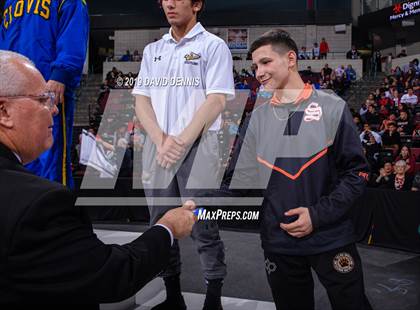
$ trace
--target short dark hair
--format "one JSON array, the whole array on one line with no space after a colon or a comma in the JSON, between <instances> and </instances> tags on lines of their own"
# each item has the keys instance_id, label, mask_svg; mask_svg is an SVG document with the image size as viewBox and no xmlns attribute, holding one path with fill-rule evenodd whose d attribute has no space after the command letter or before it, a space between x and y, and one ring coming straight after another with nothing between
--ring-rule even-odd
<instances>
[{"instance_id":1,"label":"short dark hair","mask_svg":"<svg viewBox=\"0 0 420 310\"><path fill-rule=\"evenodd\" d=\"M298 58L298 49L295 41L291 38L289 33L281 29L275 29L267 32L253 42L250 48L251 55L254 51L263 46L270 45L272 46L273 50L280 54L283 54L291 50L296 53L296 58Z\"/></svg>"},{"instance_id":2,"label":"short dark hair","mask_svg":"<svg viewBox=\"0 0 420 310\"><path fill-rule=\"evenodd\" d=\"M199 15L203 12L205 5L205 0L191 0L192 5L193 4L199 2L203 3L202 4L202 7L200 11L199 11L197 15ZM162 0L157 0L158 3L161 8L162 5Z\"/></svg>"}]
</instances>

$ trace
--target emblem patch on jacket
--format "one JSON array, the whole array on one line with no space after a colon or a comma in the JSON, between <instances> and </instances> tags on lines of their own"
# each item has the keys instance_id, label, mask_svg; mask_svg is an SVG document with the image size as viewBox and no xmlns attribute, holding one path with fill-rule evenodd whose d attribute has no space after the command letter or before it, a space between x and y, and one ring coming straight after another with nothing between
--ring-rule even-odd
<instances>
[{"instance_id":1,"label":"emblem patch on jacket","mask_svg":"<svg viewBox=\"0 0 420 310\"><path fill-rule=\"evenodd\" d=\"M321 108L318 103L312 102L305 110L304 121L307 122L316 121L320 121L321 118L323 113Z\"/></svg>"}]
</instances>

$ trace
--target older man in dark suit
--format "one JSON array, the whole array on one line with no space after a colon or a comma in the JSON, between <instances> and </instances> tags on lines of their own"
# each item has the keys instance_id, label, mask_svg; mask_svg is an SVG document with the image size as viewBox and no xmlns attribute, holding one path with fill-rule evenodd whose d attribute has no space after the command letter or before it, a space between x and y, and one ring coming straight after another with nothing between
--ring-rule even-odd
<instances>
[{"instance_id":1,"label":"older man in dark suit","mask_svg":"<svg viewBox=\"0 0 420 310\"><path fill-rule=\"evenodd\" d=\"M167 263L173 238L181 238L190 234L195 218L190 207L178 208L167 212L158 223L133 242L123 245L104 245L94 234L90 222L81 209L74 206L75 198L71 191L57 183L42 179L30 173L22 165L36 158L53 144L52 128L54 116L58 111L51 94L45 92L46 83L42 76L28 59L16 53L0 51L0 169L0 304L11 303L79 303L89 304L98 309L98 303L114 302L125 299L133 295L160 272Z\"/></svg>"}]
</instances>

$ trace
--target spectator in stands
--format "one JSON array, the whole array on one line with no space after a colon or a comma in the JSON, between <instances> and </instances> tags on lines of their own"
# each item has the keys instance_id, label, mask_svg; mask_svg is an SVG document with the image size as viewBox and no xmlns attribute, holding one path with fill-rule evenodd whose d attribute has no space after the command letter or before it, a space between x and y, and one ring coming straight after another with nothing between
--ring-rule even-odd
<instances>
[{"instance_id":1,"label":"spectator in stands","mask_svg":"<svg viewBox=\"0 0 420 310\"><path fill-rule=\"evenodd\" d=\"M361 106L360 111L359 109L359 113L363 121L365 121L365 117L364 117L368 110L368 108L370 104L370 100L368 98Z\"/></svg>"},{"instance_id":2,"label":"spectator in stands","mask_svg":"<svg viewBox=\"0 0 420 310\"><path fill-rule=\"evenodd\" d=\"M402 136L410 135L412 132L412 128L407 111L403 110L400 111L400 115L398 118L396 123L397 125L397 130L400 134Z\"/></svg>"},{"instance_id":3,"label":"spectator in stands","mask_svg":"<svg viewBox=\"0 0 420 310\"><path fill-rule=\"evenodd\" d=\"M399 116L402 111L403 111L407 112L408 110L407 106L405 104L399 103L396 110L395 111L398 116Z\"/></svg>"},{"instance_id":4,"label":"spectator in stands","mask_svg":"<svg viewBox=\"0 0 420 310\"><path fill-rule=\"evenodd\" d=\"M307 66L306 70L304 70L302 71L302 75L306 77L313 77L314 75L314 71L313 73L312 68L311 66Z\"/></svg>"},{"instance_id":5,"label":"spectator in stands","mask_svg":"<svg viewBox=\"0 0 420 310\"><path fill-rule=\"evenodd\" d=\"M415 129L413 130L412 137L415 138L420 139L420 123L417 123Z\"/></svg>"},{"instance_id":6,"label":"spectator in stands","mask_svg":"<svg viewBox=\"0 0 420 310\"><path fill-rule=\"evenodd\" d=\"M362 123L360 115L356 114L354 115L353 116L353 121L359 133L361 133L364 127L363 123Z\"/></svg>"},{"instance_id":7,"label":"spectator in stands","mask_svg":"<svg viewBox=\"0 0 420 310\"><path fill-rule=\"evenodd\" d=\"M370 124L368 123L364 123L363 126L363 131L360 135L360 137L362 144L370 145L374 144L378 144L381 145L382 143L382 139L380 135L376 132L372 130Z\"/></svg>"},{"instance_id":8,"label":"spectator in stands","mask_svg":"<svg viewBox=\"0 0 420 310\"><path fill-rule=\"evenodd\" d=\"M414 58L412 62L413 66L414 67L412 67L414 71L418 71L419 69L419 61L416 57L415 60Z\"/></svg>"},{"instance_id":9,"label":"spectator in stands","mask_svg":"<svg viewBox=\"0 0 420 310\"><path fill-rule=\"evenodd\" d=\"M379 112L378 112L381 124L382 124L383 121L387 119L390 114L390 113L386 106L382 105L380 105L379 108Z\"/></svg>"},{"instance_id":10,"label":"spectator in stands","mask_svg":"<svg viewBox=\"0 0 420 310\"><path fill-rule=\"evenodd\" d=\"M255 80L256 78L256 65L254 64L252 64L250 70L251 68L252 76ZM251 59L252 61L252 58Z\"/></svg>"},{"instance_id":11,"label":"spectator in stands","mask_svg":"<svg viewBox=\"0 0 420 310\"><path fill-rule=\"evenodd\" d=\"M415 176L413 180L412 185L411 191L420 191L420 170Z\"/></svg>"},{"instance_id":12,"label":"spectator in stands","mask_svg":"<svg viewBox=\"0 0 420 310\"><path fill-rule=\"evenodd\" d=\"M376 105L375 98L375 97L374 93L369 93L368 96L368 101L369 99L372 104Z\"/></svg>"},{"instance_id":13,"label":"spectator in stands","mask_svg":"<svg viewBox=\"0 0 420 310\"><path fill-rule=\"evenodd\" d=\"M402 69L398 66L397 66L394 70L392 74L398 79L401 77L403 73Z\"/></svg>"},{"instance_id":14,"label":"spectator in stands","mask_svg":"<svg viewBox=\"0 0 420 310\"><path fill-rule=\"evenodd\" d=\"M373 178L374 180L373 186L383 188L388 188L390 187L389 183L392 175L393 175L393 167L391 162L385 162L383 167L379 170L379 174L377 177L375 174Z\"/></svg>"},{"instance_id":15,"label":"spectator in stands","mask_svg":"<svg viewBox=\"0 0 420 310\"><path fill-rule=\"evenodd\" d=\"M340 65L342 66L338 66L335 70L335 74L337 78L343 78L344 74L345 74L345 70L344 65Z\"/></svg>"},{"instance_id":16,"label":"spectator in stands","mask_svg":"<svg viewBox=\"0 0 420 310\"><path fill-rule=\"evenodd\" d=\"M401 98L400 102L406 104L408 107L413 108L417 105L418 101L418 97L414 94L412 86L407 89L407 94L404 94Z\"/></svg>"},{"instance_id":17,"label":"spectator in stands","mask_svg":"<svg viewBox=\"0 0 420 310\"><path fill-rule=\"evenodd\" d=\"M407 57L406 49L402 49L401 51L397 56L397 58L406 57Z\"/></svg>"},{"instance_id":18,"label":"spectator in stands","mask_svg":"<svg viewBox=\"0 0 420 310\"><path fill-rule=\"evenodd\" d=\"M406 171L407 175L414 176L416 168L416 159L414 153L413 155L410 149L407 145L403 145L400 151L400 153L397 157L395 161L404 160L406 163Z\"/></svg>"},{"instance_id":19,"label":"spectator in stands","mask_svg":"<svg viewBox=\"0 0 420 310\"><path fill-rule=\"evenodd\" d=\"M99 92L99 96L97 100L97 103L99 107L99 110L101 114L104 112L105 108L109 95L110 91L110 87L108 85L108 80L104 80L104 81L100 88Z\"/></svg>"},{"instance_id":20,"label":"spectator in stands","mask_svg":"<svg viewBox=\"0 0 420 310\"><path fill-rule=\"evenodd\" d=\"M377 125L379 128L380 122L380 118L378 113L377 113L373 104L369 104L368 107L368 111L364 114L364 118L367 123Z\"/></svg>"},{"instance_id":21,"label":"spectator in stands","mask_svg":"<svg viewBox=\"0 0 420 310\"><path fill-rule=\"evenodd\" d=\"M250 89L250 87L246 78L243 78L239 83L235 85L235 88L238 89Z\"/></svg>"},{"instance_id":22,"label":"spectator in stands","mask_svg":"<svg viewBox=\"0 0 420 310\"><path fill-rule=\"evenodd\" d=\"M385 106L386 108L390 108L391 106L391 102L390 98L386 97L385 91L384 93L383 90L380 94L380 97L378 101L379 106Z\"/></svg>"},{"instance_id":23,"label":"spectator in stands","mask_svg":"<svg viewBox=\"0 0 420 310\"><path fill-rule=\"evenodd\" d=\"M111 52L110 51L106 59L106 62L113 62L114 60L114 54Z\"/></svg>"},{"instance_id":24,"label":"spectator in stands","mask_svg":"<svg viewBox=\"0 0 420 310\"><path fill-rule=\"evenodd\" d=\"M404 160L398 160L394 165L394 173L390 178L389 182L384 186L384 188L393 189L399 191L410 191L412 186L413 177L408 175L406 172L406 168L407 164Z\"/></svg>"},{"instance_id":25,"label":"spectator in stands","mask_svg":"<svg viewBox=\"0 0 420 310\"><path fill-rule=\"evenodd\" d=\"M376 67L377 71L378 72L382 72L382 56L380 51L378 50L376 50L373 56L374 63ZM359 56L360 58L360 53Z\"/></svg>"},{"instance_id":26,"label":"spectator in stands","mask_svg":"<svg viewBox=\"0 0 420 310\"><path fill-rule=\"evenodd\" d=\"M123 55L120 59L121 62L127 62L132 61L132 54L131 56L129 49L128 51L127 49L126 54Z\"/></svg>"},{"instance_id":27,"label":"spectator in stands","mask_svg":"<svg viewBox=\"0 0 420 310\"><path fill-rule=\"evenodd\" d=\"M139 62L141 61L141 57L138 50L135 50L133 54L132 60L135 62Z\"/></svg>"},{"instance_id":28,"label":"spectator in stands","mask_svg":"<svg viewBox=\"0 0 420 310\"><path fill-rule=\"evenodd\" d=\"M313 45L312 52L312 59L316 59L316 60L320 59L320 49L318 45L319 44L315 42Z\"/></svg>"},{"instance_id":29,"label":"spectator in stands","mask_svg":"<svg viewBox=\"0 0 420 310\"><path fill-rule=\"evenodd\" d=\"M327 59L327 55L330 51L329 46L325 38L322 38L320 44L320 59Z\"/></svg>"},{"instance_id":30,"label":"spectator in stands","mask_svg":"<svg viewBox=\"0 0 420 310\"><path fill-rule=\"evenodd\" d=\"M376 88L374 93L373 94L375 102L378 103L381 97L381 92L380 88Z\"/></svg>"},{"instance_id":31,"label":"spectator in stands","mask_svg":"<svg viewBox=\"0 0 420 310\"><path fill-rule=\"evenodd\" d=\"M383 120L382 124L381 125L379 130L381 133L382 135L387 129L388 131L388 127L389 123L395 123L397 118L395 114L394 113L390 113L387 119Z\"/></svg>"},{"instance_id":32,"label":"spectator in stands","mask_svg":"<svg viewBox=\"0 0 420 310\"><path fill-rule=\"evenodd\" d=\"M356 76L356 72L353 68L351 64L348 64L347 68L345 70L345 75L348 82L350 83L356 80L357 74Z\"/></svg>"},{"instance_id":33,"label":"spectator in stands","mask_svg":"<svg viewBox=\"0 0 420 310\"><path fill-rule=\"evenodd\" d=\"M412 88L413 87L414 94L418 97L420 96L420 78L416 78L413 82Z\"/></svg>"},{"instance_id":34,"label":"spectator in stands","mask_svg":"<svg viewBox=\"0 0 420 310\"><path fill-rule=\"evenodd\" d=\"M400 102L400 98L398 90L394 90L392 93L391 98L390 96L392 107L390 108L394 109L398 106Z\"/></svg>"},{"instance_id":35,"label":"spectator in stands","mask_svg":"<svg viewBox=\"0 0 420 310\"><path fill-rule=\"evenodd\" d=\"M400 147L401 143L401 139L400 135L397 131L397 128L395 123L393 122L389 122L388 125L388 129L383 133L382 138L383 147L386 149L392 149L395 155L398 151Z\"/></svg>"},{"instance_id":36,"label":"spectator in stands","mask_svg":"<svg viewBox=\"0 0 420 310\"><path fill-rule=\"evenodd\" d=\"M397 86L396 86L399 93L404 93L405 88L404 77L402 76L397 79Z\"/></svg>"},{"instance_id":37,"label":"spectator in stands","mask_svg":"<svg viewBox=\"0 0 420 310\"><path fill-rule=\"evenodd\" d=\"M299 59L304 60L310 59L310 58L305 46L302 46L300 51L299 52L299 56L298 54Z\"/></svg>"},{"instance_id":38,"label":"spectator in stands","mask_svg":"<svg viewBox=\"0 0 420 310\"><path fill-rule=\"evenodd\" d=\"M324 82L327 81L331 79L332 70L333 69L329 68L329 66L327 62L321 70L321 76Z\"/></svg>"},{"instance_id":39,"label":"spectator in stands","mask_svg":"<svg viewBox=\"0 0 420 310\"><path fill-rule=\"evenodd\" d=\"M386 63L385 70L386 74L390 74L392 70L392 61L393 57L392 53L389 53L387 57L386 58Z\"/></svg>"},{"instance_id":40,"label":"spectator in stands","mask_svg":"<svg viewBox=\"0 0 420 310\"><path fill-rule=\"evenodd\" d=\"M381 142L382 144L381 136L370 128L370 124L365 122L363 131L360 135L360 139L362 143L362 145L365 150L365 154L367 159L370 164L371 167L374 167L376 163L376 159L377 155L381 148Z\"/></svg>"},{"instance_id":41,"label":"spectator in stands","mask_svg":"<svg viewBox=\"0 0 420 310\"><path fill-rule=\"evenodd\" d=\"M356 45L352 45L351 50L348 51L346 55L346 58L349 59L359 59L360 55L355 46Z\"/></svg>"},{"instance_id":42,"label":"spectator in stands","mask_svg":"<svg viewBox=\"0 0 420 310\"><path fill-rule=\"evenodd\" d=\"M251 77L252 77L252 75L249 71L244 68L241 70L241 72L240 76L244 78Z\"/></svg>"},{"instance_id":43,"label":"spectator in stands","mask_svg":"<svg viewBox=\"0 0 420 310\"><path fill-rule=\"evenodd\" d=\"M113 67L111 71L107 73L106 78L108 86L110 86L110 87L115 83L115 79L117 78L120 73L118 69L115 67Z\"/></svg>"}]
</instances>

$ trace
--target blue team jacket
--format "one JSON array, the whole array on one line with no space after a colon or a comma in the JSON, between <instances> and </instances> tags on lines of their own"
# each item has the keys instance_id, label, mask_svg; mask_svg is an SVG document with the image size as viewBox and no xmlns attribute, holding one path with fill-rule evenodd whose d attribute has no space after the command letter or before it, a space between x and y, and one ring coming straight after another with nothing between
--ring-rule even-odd
<instances>
[{"instance_id":1,"label":"blue team jacket","mask_svg":"<svg viewBox=\"0 0 420 310\"><path fill-rule=\"evenodd\" d=\"M86 0L6 0L0 31L0 49L14 51L29 57L41 72L46 80L54 80L65 84L67 88L74 89L79 83L85 60L87 47L89 28L89 19Z\"/></svg>"}]
</instances>

